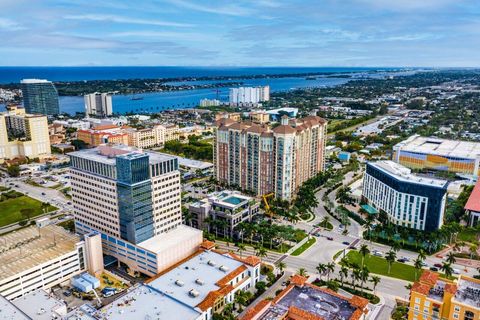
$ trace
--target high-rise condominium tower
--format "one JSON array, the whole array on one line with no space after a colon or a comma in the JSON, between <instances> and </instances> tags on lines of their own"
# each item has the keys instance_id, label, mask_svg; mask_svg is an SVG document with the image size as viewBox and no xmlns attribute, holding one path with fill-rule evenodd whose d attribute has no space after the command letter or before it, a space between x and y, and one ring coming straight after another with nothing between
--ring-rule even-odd
<instances>
[{"instance_id":1,"label":"high-rise condominium tower","mask_svg":"<svg viewBox=\"0 0 480 320\"><path fill-rule=\"evenodd\" d=\"M34 114L54 115L59 113L59 106L58 93L53 83L49 81L40 79L23 79L21 83L24 105L26 112Z\"/></svg>"},{"instance_id":2,"label":"high-rise condominium tower","mask_svg":"<svg viewBox=\"0 0 480 320\"><path fill-rule=\"evenodd\" d=\"M86 115L88 116L91 115L95 116L104 117L108 116L112 114L112 95L109 93L94 93L90 94L84 95Z\"/></svg>"},{"instance_id":3,"label":"high-rise condominium tower","mask_svg":"<svg viewBox=\"0 0 480 320\"><path fill-rule=\"evenodd\" d=\"M325 149L327 121L317 116L310 116L300 119L289 119L284 115L281 125L273 129L267 126L262 126L249 122L236 122L227 118L217 120L217 129L214 147L214 162L216 179L221 183L251 191L259 195L274 193L276 197L288 200L292 200L302 183L324 170L325 160Z\"/></svg>"}]
</instances>

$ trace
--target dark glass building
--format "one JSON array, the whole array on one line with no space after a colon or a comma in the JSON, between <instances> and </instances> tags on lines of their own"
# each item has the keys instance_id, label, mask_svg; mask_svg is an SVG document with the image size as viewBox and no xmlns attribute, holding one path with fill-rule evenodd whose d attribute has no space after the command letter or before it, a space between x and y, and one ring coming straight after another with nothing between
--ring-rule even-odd
<instances>
[{"instance_id":1,"label":"dark glass building","mask_svg":"<svg viewBox=\"0 0 480 320\"><path fill-rule=\"evenodd\" d=\"M26 112L30 114L35 114L54 115L59 113L59 106L58 93L53 83L49 81L41 79L25 79L21 81L21 86L23 97L23 101Z\"/></svg>"}]
</instances>

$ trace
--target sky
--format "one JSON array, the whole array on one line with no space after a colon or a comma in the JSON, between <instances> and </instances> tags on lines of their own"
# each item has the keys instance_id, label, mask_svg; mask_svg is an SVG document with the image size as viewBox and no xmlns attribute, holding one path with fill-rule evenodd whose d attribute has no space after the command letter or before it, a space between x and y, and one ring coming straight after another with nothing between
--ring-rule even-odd
<instances>
[{"instance_id":1,"label":"sky","mask_svg":"<svg viewBox=\"0 0 480 320\"><path fill-rule=\"evenodd\" d=\"M480 67L480 0L232 0L228 1L186 0L0 0L0 66L136 66L371 66Z\"/></svg>"}]
</instances>

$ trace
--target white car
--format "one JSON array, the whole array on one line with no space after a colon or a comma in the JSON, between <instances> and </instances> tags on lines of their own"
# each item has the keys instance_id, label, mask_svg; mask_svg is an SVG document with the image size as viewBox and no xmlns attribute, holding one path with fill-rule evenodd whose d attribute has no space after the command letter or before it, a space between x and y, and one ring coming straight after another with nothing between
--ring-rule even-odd
<instances>
[{"instance_id":1,"label":"white car","mask_svg":"<svg viewBox=\"0 0 480 320\"><path fill-rule=\"evenodd\" d=\"M374 257L375 256L382 257L383 255L383 253L381 251L375 250L373 252Z\"/></svg>"},{"instance_id":2,"label":"white car","mask_svg":"<svg viewBox=\"0 0 480 320\"><path fill-rule=\"evenodd\" d=\"M462 272L458 269L454 268L453 270L453 274L459 274Z\"/></svg>"}]
</instances>

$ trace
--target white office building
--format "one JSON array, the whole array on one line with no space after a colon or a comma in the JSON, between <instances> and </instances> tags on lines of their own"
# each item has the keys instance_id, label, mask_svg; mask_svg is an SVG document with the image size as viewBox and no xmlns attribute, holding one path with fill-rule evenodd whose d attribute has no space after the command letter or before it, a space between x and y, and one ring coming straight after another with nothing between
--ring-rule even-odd
<instances>
[{"instance_id":1,"label":"white office building","mask_svg":"<svg viewBox=\"0 0 480 320\"><path fill-rule=\"evenodd\" d=\"M231 105L255 105L261 102L270 100L270 86L260 86L258 87L245 87L231 88L229 94L229 101Z\"/></svg>"},{"instance_id":2,"label":"white office building","mask_svg":"<svg viewBox=\"0 0 480 320\"><path fill-rule=\"evenodd\" d=\"M112 146L102 145L96 148L69 153L71 160L71 182L76 232L83 234L97 230L102 236L104 253L113 256L133 269L152 276L194 253L202 241L202 233L198 230L182 225L180 173L178 169L178 160L174 157L121 145Z\"/></svg>"},{"instance_id":3,"label":"white office building","mask_svg":"<svg viewBox=\"0 0 480 320\"><path fill-rule=\"evenodd\" d=\"M112 115L112 94L108 93L96 93L88 94L84 96L86 117L87 116L91 115L95 116L104 117Z\"/></svg>"},{"instance_id":4,"label":"white office building","mask_svg":"<svg viewBox=\"0 0 480 320\"><path fill-rule=\"evenodd\" d=\"M392 161L367 162L366 172L364 177L362 199L379 211L381 210L386 212L391 222L398 225L419 230L429 231L433 231L442 227L447 195L447 181L414 175L411 170L399 164Z\"/></svg>"}]
</instances>

